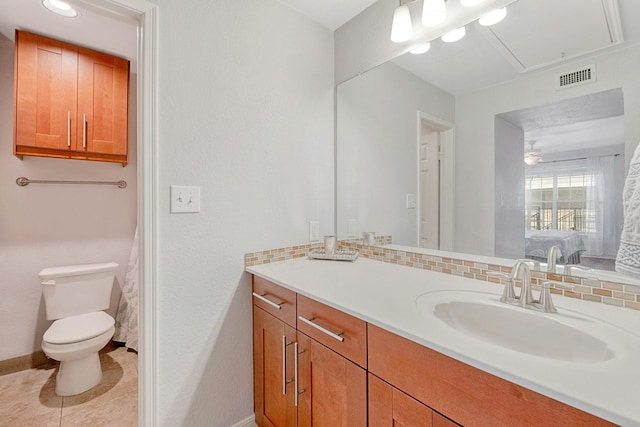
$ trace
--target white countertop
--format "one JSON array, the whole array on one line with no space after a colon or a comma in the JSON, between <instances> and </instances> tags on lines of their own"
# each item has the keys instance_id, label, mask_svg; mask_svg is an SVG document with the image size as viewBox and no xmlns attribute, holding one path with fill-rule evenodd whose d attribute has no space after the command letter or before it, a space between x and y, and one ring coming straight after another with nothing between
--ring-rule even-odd
<instances>
[{"instance_id":1,"label":"white countertop","mask_svg":"<svg viewBox=\"0 0 640 427\"><path fill-rule=\"evenodd\" d=\"M562 361L533 356L487 343L462 334L438 320L430 319L418 309L416 302L417 297L428 292L443 290L463 290L489 292L498 295L503 291L501 285L440 273L361 258L354 262L334 262L299 258L292 260L247 267L246 271L321 302L480 369L623 426L640 426L640 347L628 345L633 357L617 357L601 363L579 363ZM554 302L559 312L550 316L571 316L572 310L588 314L618 327L631 337L640 340L640 312L554 295Z\"/></svg>"}]
</instances>

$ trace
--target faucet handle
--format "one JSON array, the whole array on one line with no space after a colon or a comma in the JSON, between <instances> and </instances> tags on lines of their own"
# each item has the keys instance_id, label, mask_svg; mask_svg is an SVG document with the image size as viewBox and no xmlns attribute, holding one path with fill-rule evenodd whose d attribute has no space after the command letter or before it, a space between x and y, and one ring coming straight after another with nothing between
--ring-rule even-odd
<instances>
[{"instance_id":1,"label":"faucet handle","mask_svg":"<svg viewBox=\"0 0 640 427\"><path fill-rule=\"evenodd\" d=\"M512 275L501 272L487 271L486 275L490 277L494 277L503 279L507 280L504 288L503 293L500 299L501 302L512 302L517 300L514 287L513 279Z\"/></svg>"},{"instance_id":2,"label":"faucet handle","mask_svg":"<svg viewBox=\"0 0 640 427\"><path fill-rule=\"evenodd\" d=\"M564 266L564 270L563 272L567 275L571 275L571 273L573 269L577 269L585 271L592 270L592 268L576 264L568 264Z\"/></svg>"},{"instance_id":3,"label":"faucet handle","mask_svg":"<svg viewBox=\"0 0 640 427\"><path fill-rule=\"evenodd\" d=\"M571 290L576 286L569 284L561 282L553 281L543 281L540 286L543 289L548 289L552 287L559 289Z\"/></svg>"},{"instance_id":4,"label":"faucet handle","mask_svg":"<svg viewBox=\"0 0 640 427\"><path fill-rule=\"evenodd\" d=\"M543 281L540 286L541 288L540 297L537 303L541 306L545 313L556 313L557 311L553 303L551 295L550 288L553 287L561 289L573 289L575 286L560 282L552 281Z\"/></svg>"}]
</instances>

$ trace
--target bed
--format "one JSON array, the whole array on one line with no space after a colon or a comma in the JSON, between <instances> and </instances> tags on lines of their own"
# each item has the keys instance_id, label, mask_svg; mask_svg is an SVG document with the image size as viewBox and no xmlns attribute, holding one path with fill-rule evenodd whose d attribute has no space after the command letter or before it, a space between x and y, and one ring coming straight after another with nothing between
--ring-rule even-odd
<instances>
[{"instance_id":1,"label":"bed","mask_svg":"<svg viewBox=\"0 0 640 427\"><path fill-rule=\"evenodd\" d=\"M560 249L562 256L557 262L563 264L580 264L581 253L586 250L585 244L578 232L574 231L550 230L525 230L525 257L543 262L547 262L547 252L552 246L556 246Z\"/></svg>"}]
</instances>

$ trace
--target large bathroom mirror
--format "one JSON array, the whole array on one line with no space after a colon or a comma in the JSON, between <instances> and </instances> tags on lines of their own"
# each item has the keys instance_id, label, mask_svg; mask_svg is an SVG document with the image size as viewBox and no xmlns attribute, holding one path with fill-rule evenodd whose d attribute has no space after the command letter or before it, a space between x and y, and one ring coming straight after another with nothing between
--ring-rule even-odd
<instances>
[{"instance_id":1,"label":"large bathroom mirror","mask_svg":"<svg viewBox=\"0 0 640 427\"><path fill-rule=\"evenodd\" d=\"M640 138L640 26L640 2L633 0L519 0L509 5L506 20L487 28L475 22L466 26L466 37L454 43L432 40L430 51L417 55L408 53L341 84L337 88L337 173L336 232L340 238L361 237L364 230L392 236L394 245L407 250L453 252L463 257L492 257L496 263L512 264L515 259L528 257L545 261L548 247L557 245L563 252L559 262L589 268L587 276L632 284L640 281L612 271L622 226L622 188L628 166Z\"/></svg>"}]
</instances>

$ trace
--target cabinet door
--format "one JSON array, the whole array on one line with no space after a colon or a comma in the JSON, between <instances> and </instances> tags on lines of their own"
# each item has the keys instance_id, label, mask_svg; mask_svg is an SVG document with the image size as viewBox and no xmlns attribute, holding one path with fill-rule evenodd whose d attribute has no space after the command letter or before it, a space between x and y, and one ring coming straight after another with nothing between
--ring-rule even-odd
<instances>
[{"instance_id":1,"label":"cabinet door","mask_svg":"<svg viewBox=\"0 0 640 427\"><path fill-rule=\"evenodd\" d=\"M87 158L91 158L92 152L117 157L128 156L128 102L129 80L129 61L113 56L83 48L79 48L78 77L78 116L77 131L78 139L77 150L87 152Z\"/></svg>"},{"instance_id":2,"label":"cabinet door","mask_svg":"<svg viewBox=\"0 0 640 427\"><path fill-rule=\"evenodd\" d=\"M38 153L41 149L62 150L71 150L75 141L77 100L76 95L77 69L77 47L65 43L28 33L16 31L15 91L14 155Z\"/></svg>"},{"instance_id":3,"label":"cabinet door","mask_svg":"<svg viewBox=\"0 0 640 427\"><path fill-rule=\"evenodd\" d=\"M295 329L257 307L253 305L253 340L254 362L254 408L257 425L261 427L294 427L297 423L297 417L294 399L294 343L296 336Z\"/></svg>"},{"instance_id":4,"label":"cabinet door","mask_svg":"<svg viewBox=\"0 0 640 427\"><path fill-rule=\"evenodd\" d=\"M299 398L298 409L298 425L306 427L314 426L319 427L329 426L334 427L350 427L367 426L367 397L366 370L298 331L298 365L299 370L298 385Z\"/></svg>"},{"instance_id":5,"label":"cabinet door","mask_svg":"<svg viewBox=\"0 0 640 427\"><path fill-rule=\"evenodd\" d=\"M429 408L416 400L405 394L373 375L369 374L369 427L433 427L433 411Z\"/></svg>"}]
</instances>

